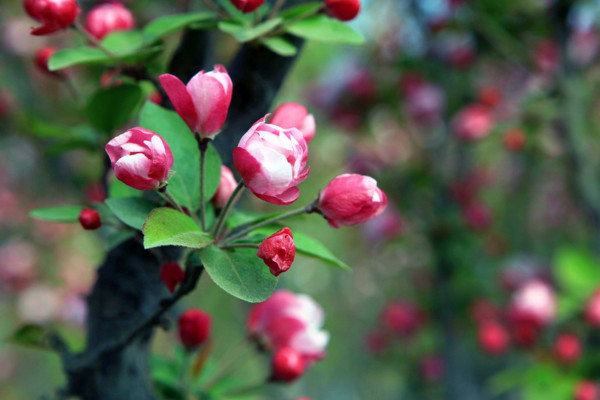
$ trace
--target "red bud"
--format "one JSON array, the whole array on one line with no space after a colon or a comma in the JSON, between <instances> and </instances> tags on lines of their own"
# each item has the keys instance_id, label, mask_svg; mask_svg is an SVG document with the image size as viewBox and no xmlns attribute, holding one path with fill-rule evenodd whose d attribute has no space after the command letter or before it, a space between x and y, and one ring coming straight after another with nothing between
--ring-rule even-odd
<instances>
[{"instance_id":1,"label":"red bud","mask_svg":"<svg viewBox=\"0 0 600 400\"><path fill-rule=\"evenodd\" d=\"M160 277L167 287L172 294L175 290L176 285L183 281L185 274L182 268L177 263L173 262L167 262L162 265L160 272Z\"/></svg>"},{"instance_id":2,"label":"red bud","mask_svg":"<svg viewBox=\"0 0 600 400\"><path fill-rule=\"evenodd\" d=\"M179 337L184 347L188 350L193 349L203 344L207 340L210 335L211 329L211 316L207 313L199 309L190 309L181 314L178 322L179 328Z\"/></svg>"},{"instance_id":3,"label":"red bud","mask_svg":"<svg viewBox=\"0 0 600 400\"><path fill-rule=\"evenodd\" d=\"M272 361L272 378L276 381L291 382L299 378L305 372L305 364L301 354L298 351L291 347L283 347L276 352Z\"/></svg>"},{"instance_id":4,"label":"red bud","mask_svg":"<svg viewBox=\"0 0 600 400\"><path fill-rule=\"evenodd\" d=\"M99 213L93 209L88 209L82 208L79 217L79 221L82 227L87 230L94 230L100 228L102 224Z\"/></svg>"}]
</instances>

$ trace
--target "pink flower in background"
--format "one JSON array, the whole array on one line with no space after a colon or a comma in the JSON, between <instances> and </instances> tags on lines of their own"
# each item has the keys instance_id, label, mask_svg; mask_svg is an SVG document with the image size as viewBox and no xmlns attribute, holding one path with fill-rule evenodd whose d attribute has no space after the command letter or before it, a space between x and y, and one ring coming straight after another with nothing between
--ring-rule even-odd
<instances>
[{"instance_id":1,"label":"pink flower in background","mask_svg":"<svg viewBox=\"0 0 600 400\"><path fill-rule=\"evenodd\" d=\"M505 353L509 346L510 342L510 337L506 328L496 321L488 320L480 325L478 329L478 341L481 348L487 353L493 355L499 355Z\"/></svg>"},{"instance_id":2,"label":"pink flower in background","mask_svg":"<svg viewBox=\"0 0 600 400\"><path fill-rule=\"evenodd\" d=\"M164 139L156 133L140 127L135 127L112 139L106 146L106 151L110 158L116 177L124 183L136 189L143 190L156 190L165 184L174 161L170 148Z\"/></svg>"},{"instance_id":3,"label":"pink flower in background","mask_svg":"<svg viewBox=\"0 0 600 400\"><path fill-rule=\"evenodd\" d=\"M118 31L127 31L133 29L135 25L135 20L131 11L121 4L112 2L98 5L91 9L86 16L84 23L84 29L97 39L100 40L110 33Z\"/></svg>"},{"instance_id":4,"label":"pink flower in background","mask_svg":"<svg viewBox=\"0 0 600 400\"><path fill-rule=\"evenodd\" d=\"M17 311L21 320L28 323L43 324L56 319L59 314L61 302L61 295L59 290L42 285L36 285L28 288L20 294L17 303Z\"/></svg>"},{"instance_id":5,"label":"pink flower in background","mask_svg":"<svg viewBox=\"0 0 600 400\"><path fill-rule=\"evenodd\" d=\"M566 365L575 363L580 357L582 353L582 347L581 342L577 336L573 334L569 333L564 333L559 335L556 339L554 343L554 353L556 358L559 363Z\"/></svg>"},{"instance_id":6,"label":"pink flower in background","mask_svg":"<svg viewBox=\"0 0 600 400\"><path fill-rule=\"evenodd\" d=\"M189 350L193 349L203 344L209 337L211 332L212 320L210 315L204 311L199 309L190 309L182 313L178 321L178 327L179 337L184 347Z\"/></svg>"},{"instance_id":7,"label":"pink flower in background","mask_svg":"<svg viewBox=\"0 0 600 400\"><path fill-rule=\"evenodd\" d=\"M296 128L284 129L278 126L265 123L267 116L254 124L250 130L243 136L233 153L234 166L242 176L245 183L255 196L270 203L284 205L294 202L299 196L297 185L306 179L310 169L306 166L308 155L308 146L300 131Z\"/></svg>"},{"instance_id":8,"label":"pink flower in background","mask_svg":"<svg viewBox=\"0 0 600 400\"><path fill-rule=\"evenodd\" d=\"M0 284L3 289L7 289L11 291L18 292L24 290L37 275L35 268L38 258L37 252L35 247L29 243L18 240L14 240L3 244L0 248Z\"/></svg>"},{"instance_id":9,"label":"pink flower in background","mask_svg":"<svg viewBox=\"0 0 600 400\"><path fill-rule=\"evenodd\" d=\"M264 4L266 0L231 0L231 3L239 10L245 13L253 12L254 11L259 8L262 4Z\"/></svg>"},{"instance_id":10,"label":"pink flower in background","mask_svg":"<svg viewBox=\"0 0 600 400\"><path fill-rule=\"evenodd\" d=\"M218 208L221 208L225 206L231 195L237 186L237 182L231 170L227 166L222 166L221 171L220 182L217 190L212 199L213 204Z\"/></svg>"},{"instance_id":11,"label":"pink flower in background","mask_svg":"<svg viewBox=\"0 0 600 400\"><path fill-rule=\"evenodd\" d=\"M338 19L342 21L348 21L353 19L359 14L361 7L360 0L326 0L325 3L326 12L330 17Z\"/></svg>"},{"instance_id":12,"label":"pink flower in background","mask_svg":"<svg viewBox=\"0 0 600 400\"><path fill-rule=\"evenodd\" d=\"M387 304L385 308L383 309L381 317L384 326L394 333L401 336L409 336L413 334L423 326L424 321L424 317L421 311L414 305L410 303L402 301L398 301Z\"/></svg>"},{"instance_id":13,"label":"pink flower in background","mask_svg":"<svg viewBox=\"0 0 600 400\"><path fill-rule=\"evenodd\" d=\"M486 229L490 227L492 223L493 217L492 213L489 207L485 204L478 201L474 201L462 207L463 217L467 225L471 228L475 230L482 230Z\"/></svg>"},{"instance_id":14,"label":"pink flower in background","mask_svg":"<svg viewBox=\"0 0 600 400\"><path fill-rule=\"evenodd\" d=\"M525 284L521 287L513 294L510 305L510 312L518 318L516 319L529 318L541 326L547 325L555 319L557 311L557 303L556 294L553 288L546 282L539 280L534 280Z\"/></svg>"},{"instance_id":15,"label":"pink flower in background","mask_svg":"<svg viewBox=\"0 0 600 400\"><path fill-rule=\"evenodd\" d=\"M574 400L600 400L600 388L596 382L585 380L584 381L580 381L576 384L574 392Z\"/></svg>"},{"instance_id":16,"label":"pink flower in background","mask_svg":"<svg viewBox=\"0 0 600 400\"><path fill-rule=\"evenodd\" d=\"M295 258L295 245L292 233L290 229L285 227L265 239L260 245L257 256L262 259L269 268L271 273L275 276L278 276L290 268Z\"/></svg>"},{"instance_id":17,"label":"pink flower in background","mask_svg":"<svg viewBox=\"0 0 600 400\"><path fill-rule=\"evenodd\" d=\"M53 33L71 26L75 21L81 10L75 0L25 0L24 5L26 12L34 19L42 23L42 26L31 30L31 35L45 35Z\"/></svg>"},{"instance_id":18,"label":"pink flower in background","mask_svg":"<svg viewBox=\"0 0 600 400\"><path fill-rule=\"evenodd\" d=\"M84 299L84 294L77 291L67 291L61 295L59 310L57 316L59 320L77 325L78 326L83 327L85 323L87 315L87 305Z\"/></svg>"},{"instance_id":19,"label":"pink flower in background","mask_svg":"<svg viewBox=\"0 0 600 400\"><path fill-rule=\"evenodd\" d=\"M318 207L322 212L324 216L332 227L337 228L341 225L349 226L365 222L377 216L383 212L387 205L387 198L384 192L377 187L377 181L371 177L355 174L344 174L333 179L325 188L322 192L319 198Z\"/></svg>"},{"instance_id":20,"label":"pink flower in background","mask_svg":"<svg viewBox=\"0 0 600 400\"><path fill-rule=\"evenodd\" d=\"M48 69L48 61L53 54L58 50L53 47L46 46L41 48L36 52L35 57L35 64L39 71L47 75L54 77L63 77L60 73L55 72Z\"/></svg>"},{"instance_id":21,"label":"pink flower in background","mask_svg":"<svg viewBox=\"0 0 600 400\"><path fill-rule=\"evenodd\" d=\"M479 104L472 104L462 109L455 117L452 123L454 131L459 138L468 141L475 141L481 139L489 134L493 129L495 124L493 116L488 108Z\"/></svg>"},{"instance_id":22,"label":"pink flower in background","mask_svg":"<svg viewBox=\"0 0 600 400\"><path fill-rule=\"evenodd\" d=\"M276 292L267 300L252 307L248 318L247 327L253 339L264 345L268 349L274 352L284 347L291 347L302 354L305 361L309 363L324 357L325 353L325 348L329 340L329 334L321 330L324 320L324 313L320 306L311 298L306 295L296 295L288 291L281 290Z\"/></svg>"},{"instance_id":23,"label":"pink flower in background","mask_svg":"<svg viewBox=\"0 0 600 400\"><path fill-rule=\"evenodd\" d=\"M385 211L378 216L366 222L363 227L367 239L371 242L378 242L384 240L391 240L399 237L407 230L407 223L404 217L397 210L392 207L388 207Z\"/></svg>"},{"instance_id":24,"label":"pink flower in background","mask_svg":"<svg viewBox=\"0 0 600 400\"><path fill-rule=\"evenodd\" d=\"M176 76L169 74L164 74L159 77L159 81L172 103L176 111L192 131L203 136L210 136L218 133L225 122L232 97L233 84L225 68L221 65L216 65L212 72L199 71L185 86Z\"/></svg>"},{"instance_id":25,"label":"pink flower in background","mask_svg":"<svg viewBox=\"0 0 600 400\"><path fill-rule=\"evenodd\" d=\"M559 66L560 58L560 50L558 44L550 39L546 39L538 44L535 48L533 54L534 61L537 67L541 72L546 73L551 73L557 70Z\"/></svg>"},{"instance_id":26,"label":"pink flower in background","mask_svg":"<svg viewBox=\"0 0 600 400\"><path fill-rule=\"evenodd\" d=\"M585 320L590 327L596 328L600 327L600 289L597 289L592 295L588 301L584 312L584 316Z\"/></svg>"},{"instance_id":27,"label":"pink flower in background","mask_svg":"<svg viewBox=\"0 0 600 400\"><path fill-rule=\"evenodd\" d=\"M308 113L307 108L300 104L291 102L281 104L274 112L272 117L270 123L285 129L294 128L298 129L302 134L308 144L314 137L316 130L316 123L313 115Z\"/></svg>"},{"instance_id":28,"label":"pink flower in background","mask_svg":"<svg viewBox=\"0 0 600 400\"><path fill-rule=\"evenodd\" d=\"M424 123L429 123L439 121L445 108L445 97L444 93L440 87L436 85L426 83L410 89L406 98L405 108L408 115L417 122Z\"/></svg>"}]
</instances>

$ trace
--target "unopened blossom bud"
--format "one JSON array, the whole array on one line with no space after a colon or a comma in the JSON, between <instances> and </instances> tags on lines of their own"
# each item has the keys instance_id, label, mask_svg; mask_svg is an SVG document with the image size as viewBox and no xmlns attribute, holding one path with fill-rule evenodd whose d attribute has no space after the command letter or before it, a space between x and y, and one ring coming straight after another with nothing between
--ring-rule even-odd
<instances>
[{"instance_id":1,"label":"unopened blossom bud","mask_svg":"<svg viewBox=\"0 0 600 400\"><path fill-rule=\"evenodd\" d=\"M220 208L224 207L235 189L237 187L237 183L233 174L231 170L227 166L222 166L221 171L220 182L216 192L212 199L212 203L214 204L216 208Z\"/></svg>"},{"instance_id":2,"label":"unopened blossom bud","mask_svg":"<svg viewBox=\"0 0 600 400\"><path fill-rule=\"evenodd\" d=\"M500 324L492 320L488 320L479 326L478 335L478 341L481 348L487 353L493 355L499 355L504 353L508 349L509 343L509 335L506 329Z\"/></svg>"},{"instance_id":3,"label":"unopened blossom bud","mask_svg":"<svg viewBox=\"0 0 600 400\"><path fill-rule=\"evenodd\" d=\"M360 0L325 0L325 6L327 14L331 17L343 21L348 21L353 19L360 13L361 5Z\"/></svg>"},{"instance_id":4,"label":"unopened blossom bud","mask_svg":"<svg viewBox=\"0 0 600 400\"><path fill-rule=\"evenodd\" d=\"M261 258L269 268L271 273L275 276L278 276L290 268L295 257L295 245L292 233L290 229L285 227L267 238L262 242L256 255Z\"/></svg>"},{"instance_id":5,"label":"unopened blossom bud","mask_svg":"<svg viewBox=\"0 0 600 400\"><path fill-rule=\"evenodd\" d=\"M480 103L488 107L493 108L495 107L502 101L503 97L502 93L498 87L493 85L486 85L481 88L478 93L478 99Z\"/></svg>"},{"instance_id":6,"label":"unopened blossom bud","mask_svg":"<svg viewBox=\"0 0 600 400\"><path fill-rule=\"evenodd\" d=\"M584 381L580 381L576 384L575 389L574 396L574 400L600 400L600 388L596 382L585 380Z\"/></svg>"},{"instance_id":7,"label":"unopened blossom bud","mask_svg":"<svg viewBox=\"0 0 600 400\"><path fill-rule=\"evenodd\" d=\"M297 128L302 134L307 143L311 141L315 134L316 130L316 125L314 117L312 114L308 114L307 108L300 104L291 102L282 104L275 110L271 119L270 123L285 129L293 128Z\"/></svg>"},{"instance_id":8,"label":"unopened blossom bud","mask_svg":"<svg viewBox=\"0 0 600 400\"><path fill-rule=\"evenodd\" d=\"M98 40L100 40L110 33L118 31L127 31L133 29L135 24L135 20L132 12L120 3L111 2L98 5L91 9L85 18L84 25L85 30Z\"/></svg>"},{"instance_id":9,"label":"unopened blossom bud","mask_svg":"<svg viewBox=\"0 0 600 400\"><path fill-rule=\"evenodd\" d=\"M226 119L232 96L232 82L225 68L221 65L216 65L213 71L207 72L201 71L191 78L186 86L178 78L170 74L164 74L159 77L159 81L172 103L176 111L192 131L202 136L211 136L217 134L221 129Z\"/></svg>"},{"instance_id":10,"label":"unopened blossom bud","mask_svg":"<svg viewBox=\"0 0 600 400\"><path fill-rule=\"evenodd\" d=\"M82 227L87 230L94 230L100 228L102 224L98 211L91 209L82 208L79 217L79 221Z\"/></svg>"},{"instance_id":11,"label":"unopened blossom bud","mask_svg":"<svg viewBox=\"0 0 600 400\"><path fill-rule=\"evenodd\" d=\"M49 70L48 66L48 62L50 58L57 50L56 48L47 46L41 48L36 52L35 57L35 64L39 71L43 73L56 78L62 76L60 73Z\"/></svg>"},{"instance_id":12,"label":"unopened blossom bud","mask_svg":"<svg viewBox=\"0 0 600 400\"><path fill-rule=\"evenodd\" d=\"M253 12L254 11L264 4L266 0L231 0L231 3L239 10L245 13Z\"/></svg>"},{"instance_id":13,"label":"unopened blossom bud","mask_svg":"<svg viewBox=\"0 0 600 400\"><path fill-rule=\"evenodd\" d=\"M333 179L325 188L320 195L318 202L318 207L328 222L332 227L337 228L341 225L349 226L365 222L377 216L383 212L387 206L387 198L384 192L377 187L377 181L371 177L355 174L343 174Z\"/></svg>"},{"instance_id":14,"label":"unopened blossom bud","mask_svg":"<svg viewBox=\"0 0 600 400\"><path fill-rule=\"evenodd\" d=\"M525 146L527 139L526 135L522 130L517 128L507 130L504 134L503 139L504 146L505 144L506 149L513 151L518 151L522 150Z\"/></svg>"},{"instance_id":15,"label":"unopened blossom bud","mask_svg":"<svg viewBox=\"0 0 600 400\"><path fill-rule=\"evenodd\" d=\"M33 18L42 23L42 26L32 29L31 35L45 35L53 33L71 26L75 21L81 10L75 0L25 0L24 6L28 14Z\"/></svg>"},{"instance_id":16,"label":"unopened blossom bud","mask_svg":"<svg viewBox=\"0 0 600 400\"><path fill-rule=\"evenodd\" d=\"M131 129L109 141L106 147L114 171L117 178L124 183L136 189L143 190L155 190L165 185L169 175L169 171L173 165L174 160L169 146L163 138L154 132L140 127Z\"/></svg>"},{"instance_id":17,"label":"unopened blossom bud","mask_svg":"<svg viewBox=\"0 0 600 400\"><path fill-rule=\"evenodd\" d=\"M308 146L300 131L295 128L285 129L265 122L267 117L265 117L255 123L251 128L241 139L238 145L233 152L233 159L235 168L241 175L246 185L255 196L270 203L280 205L286 205L295 201L299 195L298 184L305 180L310 169L306 167L308 156Z\"/></svg>"},{"instance_id":18,"label":"unopened blossom bud","mask_svg":"<svg viewBox=\"0 0 600 400\"><path fill-rule=\"evenodd\" d=\"M276 352L272 360L272 378L274 381L291 382L303 375L306 367L301 353L291 347L283 347Z\"/></svg>"},{"instance_id":19,"label":"unopened blossom bud","mask_svg":"<svg viewBox=\"0 0 600 400\"><path fill-rule=\"evenodd\" d=\"M416 331L420 329L423 324L423 316L420 310L414 305L408 302L400 301L387 304L383 310L381 316L384 326L394 333L400 336L408 336L413 335Z\"/></svg>"},{"instance_id":20,"label":"unopened blossom bud","mask_svg":"<svg viewBox=\"0 0 600 400\"><path fill-rule=\"evenodd\" d=\"M174 293L176 286L184 280L185 273L179 264L175 262L165 262L162 266L160 272L160 277L167 287L171 293Z\"/></svg>"},{"instance_id":21,"label":"unopened blossom bud","mask_svg":"<svg viewBox=\"0 0 600 400\"><path fill-rule=\"evenodd\" d=\"M562 364L571 364L575 362L580 358L582 350L581 345L579 338L575 335L567 333L562 333L564 334L559 335L554 344L554 353L557 360L559 362Z\"/></svg>"},{"instance_id":22,"label":"unopened blossom bud","mask_svg":"<svg viewBox=\"0 0 600 400\"><path fill-rule=\"evenodd\" d=\"M489 109L486 107L479 104L474 104L466 107L456 115L452 123L454 131L459 138L466 141L475 141L481 139L489 134L492 130L494 126L494 119Z\"/></svg>"},{"instance_id":23,"label":"unopened blossom bud","mask_svg":"<svg viewBox=\"0 0 600 400\"><path fill-rule=\"evenodd\" d=\"M600 289L597 289L592 295L588 301L585 308L584 317L588 325L594 328L600 328Z\"/></svg>"},{"instance_id":24,"label":"unopened blossom bud","mask_svg":"<svg viewBox=\"0 0 600 400\"><path fill-rule=\"evenodd\" d=\"M190 309L181 314L178 323L179 333L179 337L183 345L187 350L191 350L203 344L210 336L212 320L209 314L199 309Z\"/></svg>"},{"instance_id":25,"label":"unopened blossom bud","mask_svg":"<svg viewBox=\"0 0 600 400\"><path fill-rule=\"evenodd\" d=\"M548 284L540 280L535 280L527 283L516 291L513 295L510 306L511 312L521 318L530 318L541 326L547 325L555 319L557 311L557 301L554 289Z\"/></svg>"}]
</instances>

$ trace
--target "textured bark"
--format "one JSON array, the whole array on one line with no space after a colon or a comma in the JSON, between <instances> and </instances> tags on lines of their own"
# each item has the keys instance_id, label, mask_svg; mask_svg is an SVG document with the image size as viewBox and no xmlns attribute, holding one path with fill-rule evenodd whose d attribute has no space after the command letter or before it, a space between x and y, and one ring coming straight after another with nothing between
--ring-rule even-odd
<instances>
[{"instance_id":1,"label":"textured bark","mask_svg":"<svg viewBox=\"0 0 600 400\"><path fill-rule=\"evenodd\" d=\"M110 251L99 269L98 277L88 301L87 344L84 353L70 355L67 351L63 351L63 365L68 381L64 395L74 395L86 400L155 400L149 373L150 343L152 338L153 327L134 340L123 345L123 339L157 311L160 303L168 294L159 278L160 259L145 251L139 241L130 240ZM215 142L225 162L230 164L232 151L239 139L254 122L267 113L277 92L294 62L296 57L281 57L261 46L244 45L228 69L234 84L234 93L226 127ZM169 71L185 81L201 69L212 69L211 47L213 33L198 31L187 31L170 64ZM294 4L304 2L296 0L289 3Z\"/></svg>"}]
</instances>

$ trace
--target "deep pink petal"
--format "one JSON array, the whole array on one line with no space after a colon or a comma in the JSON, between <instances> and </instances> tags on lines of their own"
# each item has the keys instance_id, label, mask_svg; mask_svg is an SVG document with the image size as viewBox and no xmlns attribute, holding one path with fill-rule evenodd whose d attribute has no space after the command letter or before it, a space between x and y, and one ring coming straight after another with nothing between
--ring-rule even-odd
<instances>
[{"instance_id":1,"label":"deep pink petal","mask_svg":"<svg viewBox=\"0 0 600 400\"><path fill-rule=\"evenodd\" d=\"M194 103L185 85L176 76L169 74L164 74L159 77L159 81L172 103L176 111L194 133L199 129L199 122L198 115L194 106Z\"/></svg>"}]
</instances>

